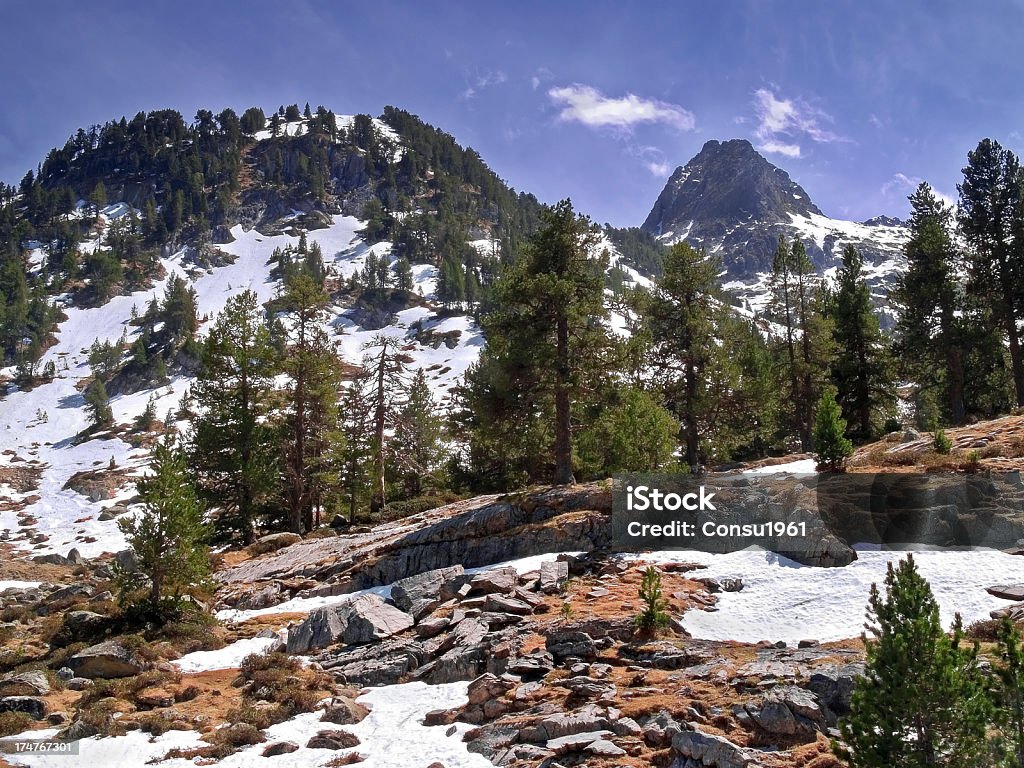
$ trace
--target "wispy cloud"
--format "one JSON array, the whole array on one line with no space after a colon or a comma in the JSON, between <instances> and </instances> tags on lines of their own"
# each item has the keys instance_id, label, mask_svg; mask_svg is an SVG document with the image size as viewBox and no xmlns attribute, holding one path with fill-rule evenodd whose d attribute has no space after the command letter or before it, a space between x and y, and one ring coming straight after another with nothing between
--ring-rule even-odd
<instances>
[{"instance_id":1,"label":"wispy cloud","mask_svg":"<svg viewBox=\"0 0 1024 768\"><path fill-rule=\"evenodd\" d=\"M482 90L486 88L505 83L508 79L506 74L500 70L488 71L475 75L468 83L466 88L461 94L462 99L470 99L474 97Z\"/></svg>"},{"instance_id":2,"label":"wispy cloud","mask_svg":"<svg viewBox=\"0 0 1024 768\"><path fill-rule=\"evenodd\" d=\"M755 134L759 141L759 149L769 153L781 154L793 158L801 157L803 149L801 142L807 140L817 143L831 143L849 140L822 126L822 123L832 122L831 116L799 99L787 99L779 97L772 89L762 88L755 91L753 104L755 114L759 122Z\"/></svg>"},{"instance_id":3,"label":"wispy cloud","mask_svg":"<svg viewBox=\"0 0 1024 768\"><path fill-rule=\"evenodd\" d=\"M654 176L660 178L667 177L673 169L665 154L659 147L648 145L640 145L627 141L626 152L630 155L639 159L647 170Z\"/></svg>"},{"instance_id":4,"label":"wispy cloud","mask_svg":"<svg viewBox=\"0 0 1024 768\"><path fill-rule=\"evenodd\" d=\"M552 88L547 92L552 102L560 108L558 119L567 122L578 122L589 127L615 129L629 131L636 125L646 123L660 123L685 131L694 130L695 118L692 112L679 105L654 99L645 99L631 93L618 98L606 96L596 88L579 84L569 86Z\"/></svg>"},{"instance_id":5,"label":"wispy cloud","mask_svg":"<svg viewBox=\"0 0 1024 768\"><path fill-rule=\"evenodd\" d=\"M917 189L924 180L920 177L897 172L881 186L880 191L883 196L890 198L896 196L905 197ZM952 196L932 187L932 191L946 206L956 208L956 201Z\"/></svg>"}]
</instances>

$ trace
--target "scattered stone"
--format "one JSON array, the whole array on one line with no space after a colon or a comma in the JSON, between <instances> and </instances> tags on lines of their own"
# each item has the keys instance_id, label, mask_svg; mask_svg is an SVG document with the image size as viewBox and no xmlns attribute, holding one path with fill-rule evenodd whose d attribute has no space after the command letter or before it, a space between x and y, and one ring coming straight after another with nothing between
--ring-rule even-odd
<instances>
[{"instance_id":1,"label":"scattered stone","mask_svg":"<svg viewBox=\"0 0 1024 768\"><path fill-rule=\"evenodd\" d=\"M48 705L44 700L30 696L8 696L0 698L0 713L11 712L20 712L28 714L35 720L42 720L48 715Z\"/></svg>"},{"instance_id":2,"label":"scattered stone","mask_svg":"<svg viewBox=\"0 0 1024 768\"><path fill-rule=\"evenodd\" d=\"M569 572L568 563L564 561L559 560L557 561L545 561L541 563L538 584L538 589L545 594L553 594L559 592L568 579Z\"/></svg>"},{"instance_id":3,"label":"scattered stone","mask_svg":"<svg viewBox=\"0 0 1024 768\"><path fill-rule=\"evenodd\" d=\"M298 745L292 742L285 741L283 742L276 742L268 745L262 752L262 756L267 758L295 752L299 749Z\"/></svg>"},{"instance_id":4,"label":"scattered stone","mask_svg":"<svg viewBox=\"0 0 1024 768\"><path fill-rule=\"evenodd\" d=\"M320 722L326 722L338 725L349 725L361 722L369 713L370 709L350 698L342 697L335 697L325 710Z\"/></svg>"},{"instance_id":5,"label":"scattered stone","mask_svg":"<svg viewBox=\"0 0 1024 768\"><path fill-rule=\"evenodd\" d=\"M36 670L19 673L11 673L0 678L0 697L41 696L46 696L50 691L50 686L45 672Z\"/></svg>"},{"instance_id":6,"label":"scattered stone","mask_svg":"<svg viewBox=\"0 0 1024 768\"><path fill-rule=\"evenodd\" d=\"M533 613L533 607L525 602L514 598L499 595L491 594L487 596L484 608L488 611L500 613L505 613L519 615L529 615Z\"/></svg>"},{"instance_id":7,"label":"scattered stone","mask_svg":"<svg viewBox=\"0 0 1024 768\"><path fill-rule=\"evenodd\" d=\"M491 569L475 575L470 581L471 593L482 594L500 593L505 594L513 591L518 585L518 572L513 566L504 567Z\"/></svg>"},{"instance_id":8,"label":"scattered stone","mask_svg":"<svg viewBox=\"0 0 1024 768\"><path fill-rule=\"evenodd\" d=\"M114 563L119 569L126 573L135 573L139 571L138 559L134 551L130 549L126 549L118 552L114 555Z\"/></svg>"},{"instance_id":9,"label":"scattered stone","mask_svg":"<svg viewBox=\"0 0 1024 768\"><path fill-rule=\"evenodd\" d=\"M606 739L599 739L586 746L583 751L597 757L621 757L627 754L625 750Z\"/></svg>"},{"instance_id":10,"label":"scattered stone","mask_svg":"<svg viewBox=\"0 0 1024 768\"><path fill-rule=\"evenodd\" d=\"M432 611L442 602L442 590L447 585L452 593L461 585L460 579L466 574L461 564L449 567L436 569L399 580L392 587L391 598L399 609L408 613L418 620ZM457 586L454 582L460 582Z\"/></svg>"},{"instance_id":11,"label":"scattered stone","mask_svg":"<svg viewBox=\"0 0 1024 768\"><path fill-rule=\"evenodd\" d=\"M107 679L125 677L137 675L146 668L125 646L116 641L107 641L84 649L70 658L67 664L77 676L92 679L96 678Z\"/></svg>"},{"instance_id":12,"label":"scattered stone","mask_svg":"<svg viewBox=\"0 0 1024 768\"><path fill-rule=\"evenodd\" d=\"M339 606L316 609L299 625L289 630L286 647L289 654L304 653L313 649L324 648L339 642L352 645L368 643L386 638L413 626L413 617L388 604L377 594L365 594Z\"/></svg>"},{"instance_id":13,"label":"scattered stone","mask_svg":"<svg viewBox=\"0 0 1024 768\"><path fill-rule=\"evenodd\" d=\"M547 749L558 755L581 751L595 742L606 740L615 734L605 729L596 731L584 732L567 735L548 740L545 745Z\"/></svg>"},{"instance_id":14,"label":"scattered stone","mask_svg":"<svg viewBox=\"0 0 1024 768\"><path fill-rule=\"evenodd\" d=\"M418 636L424 638L428 638L433 637L441 633L451 625L451 619L447 617L430 617L420 621L415 627L415 631Z\"/></svg>"},{"instance_id":15,"label":"scattered stone","mask_svg":"<svg viewBox=\"0 0 1024 768\"><path fill-rule=\"evenodd\" d=\"M672 748L679 756L688 758L700 766L713 766L717 768L747 768L752 764L745 750L722 737L697 731L681 731L672 738Z\"/></svg>"},{"instance_id":16,"label":"scattered stone","mask_svg":"<svg viewBox=\"0 0 1024 768\"><path fill-rule=\"evenodd\" d=\"M319 732L308 741L307 748L337 750L352 748L358 746L361 742L355 735L347 731L341 730L324 730Z\"/></svg>"},{"instance_id":17,"label":"scattered stone","mask_svg":"<svg viewBox=\"0 0 1024 768\"><path fill-rule=\"evenodd\" d=\"M998 598L1019 602L1024 601L1024 584L1016 585L998 585L987 588L987 592L991 595Z\"/></svg>"},{"instance_id":18,"label":"scattered stone","mask_svg":"<svg viewBox=\"0 0 1024 768\"><path fill-rule=\"evenodd\" d=\"M546 649L556 660L568 657L575 657L583 659L593 659L598 655L598 648L593 638L587 633L576 630L557 630L550 633L546 639Z\"/></svg>"},{"instance_id":19,"label":"scattered stone","mask_svg":"<svg viewBox=\"0 0 1024 768\"><path fill-rule=\"evenodd\" d=\"M69 564L78 565L83 565L86 561L77 548L72 548L66 557Z\"/></svg>"}]
</instances>

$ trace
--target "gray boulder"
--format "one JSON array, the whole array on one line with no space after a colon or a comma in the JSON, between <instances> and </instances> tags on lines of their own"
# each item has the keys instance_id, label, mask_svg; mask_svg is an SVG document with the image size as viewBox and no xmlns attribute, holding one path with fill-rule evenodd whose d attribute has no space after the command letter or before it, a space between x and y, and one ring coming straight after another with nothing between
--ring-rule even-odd
<instances>
[{"instance_id":1,"label":"gray boulder","mask_svg":"<svg viewBox=\"0 0 1024 768\"><path fill-rule=\"evenodd\" d=\"M38 670L19 673L11 673L0 678L0 697L45 696L50 692L50 686L46 673Z\"/></svg>"},{"instance_id":2,"label":"gray boulder","mask_svg":"<svg viewBox=\"0 0 1024 768\"><path fill-rule=\"evenodd\" d=\"M140 661L123 645L116 641L107 641L89 647L72 656L66 664L79 678L94 678L108 679L133 676L138 674L146 669L146 665Z\"/></svg>"},{"instance_id":3,"label":"gray boulder","mask_svg":"<svg viewBox=\"0 0 1024 768\"><path fill-rule=\"evenodd\" d=\"M567 581L569 574L568 563L564 561L552 561L541 562L538 584L539 590L547 594L552 594L558 592Z\"/></svg>"},{"instance_id":4,"label":"gray boulder","mask_svg":"<svg viewBox=\"0 0 1024 768\"><path fill-rule=\"evenodd\" d=\"M304 653L314 649L325 648L338 642L345 630L347 623L340 614L338 609L333 607L317 608L309 614L298 626L289 629L286 645L286 650L288 654Z\"/></svg>"},{"instance_id":5,"label":"gray boulder","mask_svg":"<svg viewBox=\"0 0 1024 768\"><path fill-rule=\"evenodd\" d=\"M695 731L681 731L672 738L672 748L678 756L692 760L697 765L718 768L748 768L754 762L744 749L734 744L724 737Z\"/></svg>"},{"instance_id":6,"label":"gray boulder","mask_svg":"<svg viewBox=\"0 0 1024 768\"><path fill-rule=\"evenodd\" d=\"M411 614L417 620L431 611L441 603L443 587L464 576L464 569L460 564L449 567L436 569L402 579L395 583L392 588L391 597L396 606L401 610Z\"/></svg>"},{"instance_id":7,"label":"gray boulder","mask_svg":"<svg viewBox=\"0 0 1024 768\"><path fill-rule=\"evenodd\" d=\"M314 611L299 625L289 630L286 648L288 653L304 653L313 649L324 648L339 642L349 645L369 643L386 638L410 628L413 624L412 616L388 604L379 595L367 594L335 607L321 608Z\"/></svg>"},{"instance_id":8,"label":"gray boulder","mask_svg":"<svg viewBox=\"0 0 1024 768\"><path fill-rule=\"evenodd\" d=\"M29 696L9 696L0 698L0 713L13 712L19 712L29 714L34 720L43 720L47 715L49 711L46 702L40 699Z\"/></svg>"},{"instance_id":9,"label":"gray boulder","mask_svg":"<svg viewBox=\"0 0 1024 768\"><path fill-rule=\"evenodd\" d=\"M513 567L508 566L486 570L481 573L474 575L470 581L471 594L484 594L499 593L503 594L511 592L518 586L518 571Z\"/></svg>"}]
</instances>

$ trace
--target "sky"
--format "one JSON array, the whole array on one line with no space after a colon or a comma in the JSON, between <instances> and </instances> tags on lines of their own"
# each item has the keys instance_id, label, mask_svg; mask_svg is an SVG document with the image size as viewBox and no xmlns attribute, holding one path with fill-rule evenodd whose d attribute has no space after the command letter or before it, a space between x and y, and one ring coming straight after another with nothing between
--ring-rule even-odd
<instances>
[{"instance_id":1,"label":"sky","mask_svg":"<svg viewBox=\"0 0 1024 768\"><path fill-rule=\"evenodd\" d=\"M723 2L428 2L272 0L135 3L0 0L5 58L0 94L0 179L13 184L77 129L151 109L176 108L190 119L198 109L323 105L340 114L379 113L389 104L408 110L477 150L492 169L512 186L551 203L567 197L599 223L640 226L672 171L687 162L709 139L747 138L772 162L788 171L828 216L855 220L908 213L907 196L922 179L952 199L968 151L986 136L1024 154L1024 58L1018 54L1024 34L1024 0L875 2L734 0Z\"/></svg>"}]
</instances>

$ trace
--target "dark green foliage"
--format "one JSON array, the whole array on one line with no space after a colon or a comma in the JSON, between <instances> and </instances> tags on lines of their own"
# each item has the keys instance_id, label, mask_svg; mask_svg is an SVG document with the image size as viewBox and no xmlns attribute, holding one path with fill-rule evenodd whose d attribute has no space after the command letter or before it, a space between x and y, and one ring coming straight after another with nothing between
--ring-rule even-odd
<instances>
[{"instance_id":1,"label":"dark green foliage","mask_svg":"<svg viewBox=\"0 0 1024 768\"><path fill-rule=\"evenodd\" d=\"M213 324L202 347L202 368L190 392L199 409L192 421L187 450L190 465L201 498L210 510L216 510L215 523L218 533L227 537L238 535L247 544L254 540L257 522L280 489L279 435L267 419L270 413L273 378L279 368L264 316L255 294L247 290L231 298Z\"/></svg>"},{"instance_id":2,"label":"dark green foliage","mask_svg":"<svg viewBox=\"0 0 1024 768\"><path fill-rule=\"evenodd\" d=\"M995 722L999 732L994 745L997 754L1002 759L1000 765L1009 768L1019 768L1024 765L1024 651L1019 630L1008 617L1003 617L997 631L997 652L1001 663L995 666L995 683L993 693L996 714Z\"/></svg>"},{"instance_id":3,"label":"dark green foliage","mask_svg":"<svg viewBox=\"0 0 1024 768\"><path fill-rule=\"evenodd\" d=\"M946 434L944 430L940 428L936 428L934 431L933 442L933 450L940 455L948 455L951 451L952 447L952 443Z\"/></svg>"},{"instance_id":4,"label":"dark green foliage","mask_svg":"<svg viewBox=\"0 0 1024 768\"><path fill-rule=\"evenodd\" d=\"M844 459L852 453L853 447L851 442L845 435L847 428L846 420L842 417L840 408L830 387L822 393L816 411L814 433L815 456L819 470L834 471L841 469Z\"/></svg>"},{"instance_id":5,"label":"dark green foliage","mask_svg":"<svg viewBox=\"0 0 1024 768\"><path fill-rule=\"evenodd\" d=\"M858 680L853 694L850 716L840 724L851 768L924 768L931 765L970 768L986 764L986 725L990 716L990 705L978 667L977 648L963 648L959 618L950 637L942 629L938 606L927 583L919 573L911 554L896 566L889 564L885 582L885 596L872 584L868 610L868 634L864 638L866 650L866 675Z\"/></svg>"},{"instance_id":6,"label":"dark green foliage","mask_svg":"<svg viewBox=\"0 0 1024 768\"><path fill-rule=\"evenodd\" d=\"M669 626L670 617L666 610L668 606L667 600L663 597L661 575L654 566L648 566L644 572L638 593L644 604L643 610L634 617L634 624L637 629L646 633L654 633Z\"/></svg>"},{"instance_id":7,"label":"dark green foliage","mask_svg":"<svg viewBox=\"0 0 1024 768\"><path fill-rule=\"evenodd\" d=\"M832 378L837 390L836 399L843 412L850 416L853 421L850 435L867 442L877 434L882 423L895 409L895 393L888 354L871 301L870 293L863 275L863 262L859 253L851 246L847 246L844 250L834 293L827 304L833 323L833 337L835 353L831 366Z\"/></svg>"},{"instance_id":8,"label":"dark green foliage","mask_svg":"<svg viewBox=\"0 0 1024 768\"><path fill-rule=\"evenodd\" d=\"M592 421L581 429L577 442L578 463L583 477L606 477L619 472L645 472L668 467L673 461L672 455L677 443L678 421L661 403L659 398L648 392L631 387L614 392L614 401L607 404Z\"/></svg>"},{"instance_id":9,"label":"dark green foliage","mask_svg":"<svg viewBox=\"0 0 1024 768\"><path fill-rule=\"evenodd\" d=\"M201 582L209 575L208 553L204 542L207 532L202 515L202 508L191 481L184 453L174 445L173 438L168 438L154 446L151 463L152 474L139 480L138 488L146 509L138 516L121 518L117 524L137 557L140 571L150 580L149 600L152 605L159 605L164 596L170 593L178 595Z\"/></svg>"},{"instance_id":10,"label":"dark green foliage","mask_svg":"<svg viewBox=\"0 0 1024 768\"><path fill-rule=\"evenodd\" d=\"M643 274L653 277L658 277L662 274L666 248L654 235L639 228L616 228L605 225L604 232L622 255L622 262L634 268Z\"/></svg>"},{"instance_id":11,"label":"dark green foliage","mask_svg":"<svg viewBox=\"0 0 1024 768\"><path fill-rule=\"evenodd\" d=\"M431 393L430 386L422 368L418 368L404 391L404 401L397 410L395 416L393 457L404 498L419 496L426 485L444 463L443 420Z\"/></svg>"},{"instance_id":12,"label":"dark green foliage","mask_svg":"<svg viewBox=\"0 0 1024 768\"><path fill-rule=\"evenodd\" d=\"M109 402L109 398L103 379L97 378L86 388L84 395L85 403L94 427L106 427L111 425L113 421L113 414Z\"/></svg>"}]
</instances>

